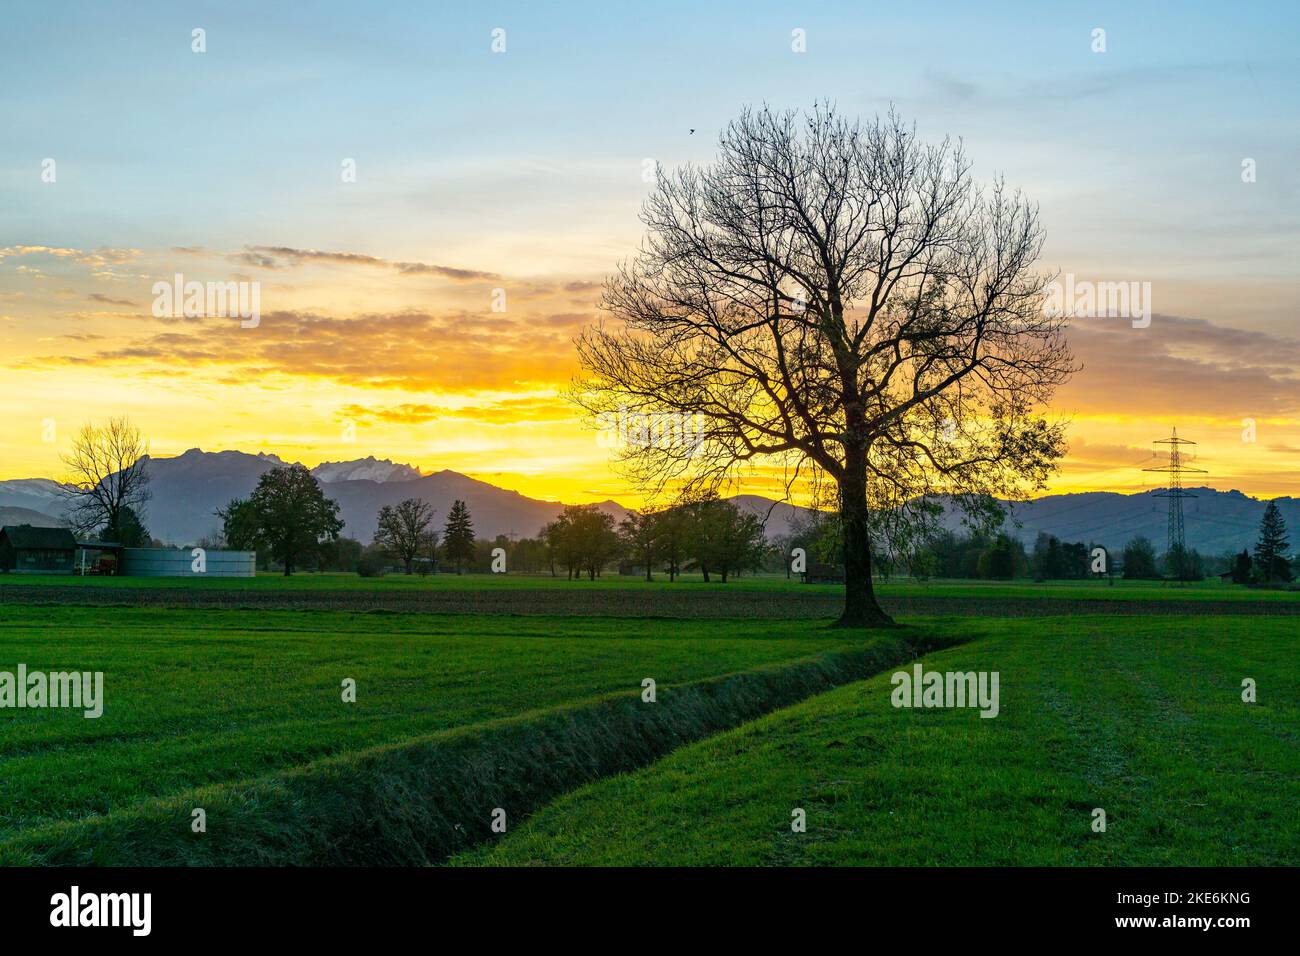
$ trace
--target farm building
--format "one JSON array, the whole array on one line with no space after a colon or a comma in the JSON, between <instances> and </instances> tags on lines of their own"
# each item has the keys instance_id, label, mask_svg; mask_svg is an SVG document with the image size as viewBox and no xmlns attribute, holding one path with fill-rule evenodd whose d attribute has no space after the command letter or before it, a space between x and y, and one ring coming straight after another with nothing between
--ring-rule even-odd
<instances>
[{"instance_id":1,"label":"farm building","mask_svg":"<svg viewBox=\"0 0 1300 956\"><path fill-rule=\"evenodd\" d=\"M70 574L74 572L77 543L72 531L66 528L39 527L28 525L17 525L0 527L0 572L39 574Z\"/></svg>"},{"instance_id":2,"label":"farm building","mask_svg":"<svg viewBox=\"0 0 1300 956\"><path fill-rule=\"evenodd\" d=\"M124 548L121 552L121 574L132 576L151 577L253 577L255 573L256 553L252 551L235 551L190 549L140 548Z\"/></svg>"}]
</instances>

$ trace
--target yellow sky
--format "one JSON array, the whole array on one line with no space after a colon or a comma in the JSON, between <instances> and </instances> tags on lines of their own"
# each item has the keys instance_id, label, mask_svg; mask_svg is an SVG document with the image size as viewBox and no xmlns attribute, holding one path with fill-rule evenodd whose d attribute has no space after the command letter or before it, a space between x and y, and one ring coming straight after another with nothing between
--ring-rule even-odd
<instances>
[{"instance_id":1,"label":"yellow sky","mask_svg":"<svg viewBox=\"0 0 1300 956\"><path fill-rule=\"evenodd\" d=\"M83 250L13 247L0 251L0 416L0 478L61 477L60 455L82 422L125 413L146 432L153 454L168 457L189 449L265 451L308 464L376 455L432 471L449 468L534 497L580 502L612 498L634 504L637 491L610 469L609 448L558 394L575 370L572 336L596 318L599 274L500 275L463 263L452 265L256 247L221 253L208 250ZM1206 484L1260 496L1300 495L1300 414L1296 411L1300 344L1285 335L1213 321L1157 314L1149 328L1136 330L1123 320L1078 320L1069 339L1084 368L1061 392L1050 413L1070 421L1071 452L1052 491L1137 491L1159 482L1140 470L1152 454L1152 442L1177 425L1181 436L1197 441ZM260 282L260 322L244 329L237 319L157 318L152 313L152 283L174 275ZM751 475L742 490L777 495L780 482Z\"/></svg>"}]
</instances>

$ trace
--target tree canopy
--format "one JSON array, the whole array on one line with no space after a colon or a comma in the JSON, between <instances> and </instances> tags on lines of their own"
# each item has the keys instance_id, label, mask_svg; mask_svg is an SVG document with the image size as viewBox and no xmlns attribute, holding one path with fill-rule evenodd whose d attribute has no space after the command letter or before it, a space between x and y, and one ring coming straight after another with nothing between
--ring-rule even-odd
<instances>
[{"instance_id":1,"label":"tree canopy","mask_svg":"<svg viewBox=\"0 0 1300 956\"><path fill-rule=\"evenodd\" d=\"M216 514L223 519L224 535L233 547L245 549L265 548L282 564L284 574L288 577L304 558L317 555L322 541L337 539L344 522L338 517L339 505L325 496L317 481L301 463L273 468L262 474L256 487L247 500L236 499Z\"/></svg>"},{"instance_id":2,"label":"tree canopy","mask_svg":"<svg viewBox=\"0 0 1300 956\"><path fill-rule=\"evenodd\" d=\"M592 327L576 341L583 372L572 397L593 416L671 414L702 422L690 441L633 442L621 452L623 464L653 495L673 487L688 495L714 490L749 466L784 465L788 490L803 478L830 479L840 511L846 574L845 625L889 623L873 596L871 577L871 509L903 511L929 494L948 493L961 503L987 497L1016 498L1042 486L1063 451L1063 430L1036 413L1074 368L1063 337L1064 319L1043 311L1046 277L1033 270L1044 239L1035 207L997 181L987 193L972 182L969 161L958 143L925 144L895 115L861 124L821 105L806 115L747 109L723 131L715 163L661 172L641 213L646 233L640 253L606 282L601 308L617 324Z\"/></svg>"},{"instance_id":3,"label":"tree canopy","mask_svg":"<svg viewBox=\"0 0 1300 956\"><path fill-rule=\"evenodd\" d=\"M434 509L422 499L412 498L401 501L395 506L384 505L378 514L377 527L374 542L384 548L403 562L405 573L411 574L416 556L430 554L436 546L436 532L429 530L435 514Z\"/></svg>"}]
</instances>

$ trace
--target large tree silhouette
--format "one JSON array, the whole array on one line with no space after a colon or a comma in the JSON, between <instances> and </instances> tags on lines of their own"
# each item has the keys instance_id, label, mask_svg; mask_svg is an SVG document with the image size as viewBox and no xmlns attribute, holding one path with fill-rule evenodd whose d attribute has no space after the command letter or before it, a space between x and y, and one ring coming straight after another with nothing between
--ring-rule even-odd
<instances>
[{"instance_id":1,"label":"large tree silhouette","mask_svg":"<svg viewBox=\"0 0 1300 956\"><path fill-rule=\"evenodd\" d=\"M986 193L974 185L960 144L924 145L894 114L866 123L852 122L825 106L805 115L746 110L724 130L714 164L661 173L641 215L647 231L641 252L607 281L601 306L617 323L592 327L576 341L585 374L574 385L575 400L605 421L652 413L699 417L702 432L689 441L635 441L623 450L623 462L652 494L674 486L689 494L716 488L749 465L785 465L789 490L803 478L829 479L839 506L845 555L846 596L841 625L890 624L874 597L871 570L871 509L902 509L922 496L946 492L972 507L990 494L1017 498L1042 485L1063 451L1062 429L1035 414L1072 370L1061 319L1043 314L1046 277L1032 270L1043 240L1035 208L998 182Z\"/></svg>"}]
</instances>

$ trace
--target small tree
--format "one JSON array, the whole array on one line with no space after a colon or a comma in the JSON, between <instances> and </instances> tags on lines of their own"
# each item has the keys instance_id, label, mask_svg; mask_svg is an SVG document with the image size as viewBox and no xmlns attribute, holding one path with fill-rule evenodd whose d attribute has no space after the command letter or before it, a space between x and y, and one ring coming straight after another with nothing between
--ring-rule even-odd
<instances>
[{"instance_id":1,"label":"small tree","mask_svg":"<svg viewBox=\"0 0 1300 956\"><path fill-rule=\"evenodd\" d=\"M522 538L514 543L510 551L510 561L512 569L519 572L535 574L545 569L547 565L547 546L543 540L536 538Z\"/></svg>"},{"instance_id":2,"label":"small tree","mask_svg":"<svg viewBox=\"0 0 1300 956\"><path fill-rule=\"evenodd\" d=\"M978 572L980 577L997 580L1009 580L1013 578L1016 564L1016 555L1010 538L1004 534L999 534L991 547L982 552L978 560Z\"/></svg>"},{"instance_id":3,"label":"small tree","mask_svg":"<svg viewBox=\"0 0 1300 956\"><path fill-rule=\"evenodd\" d=\"M1162 556L1162 560L1165 578L1185 582L1201 580L1204 576L1204 563L1200 554L1194 549L1190 549L1185 546L1174 545L1175 547Z\"/></svg>"},{"instance_id":4,"label":"small tree","mask_svg":"<svg viewBox=\"0 0 1300 956\"><path fill-rule=\"evenodd\" d=\"M142 548L149 547L151 543L151 535L133 508L124 507L120 513L116 528L106 525L97 533L101 541L110 541L131 548Z\"/></svg>"},{"instance_id":5,"label":"small tree","mask_svg":"<svg viewBox=\"0 0 1300 956\"><path fill-rule=\"evenodd\" d=\"M356 571L360 577L379 577L385 574L387 563L387 556L383 548L372 544L363 549L357 561Z\"/></svg>"},{"instance_id":6,"label":"small tree","mask_svg":"<svg viewBox=\"0 0 1300 956\"><path fill-rule=\"evenodd\" d=\"M595 580L609 563L618 557L622 549L622 543L616 530L613 516L599 510L594 505L586 507L577 524L584 557L584 564L590 580Z\"/></svg>"},{"instance_id":7,"label":"small tree","mask_svg":"<svg viewBox=\"0 0 1300 956\"><path fill-rule=\"evenodd\" d=\"M658 514L656 522L659 556L671 582L675 582L687 557L689 534L689 521L684 509L679 507L668 509Z\"/></svg>"},{"instance_id":8,"label":"small tree","mask_svg":"<svg viewBox=\"0 0 1300 956\"><path fill-rule=\"evenodd\" d=\"M257 517L250 501L236 498L231 500L225 508L218 509L215 513L223 522L222 536L229 547L238 550L259 550L265 545L260 539Z\"/></svg>"},{"instance_id":9,"label":"small tree","mask_svg":"<svg viewBox=\"0 0 1300 956\"><path fill-rule=\"evenodd\" d=\"M464 501L457 499L450 510L444 527L442 551L445 558L461 573L465 565L474 561L476 555L475 538L471 515Z\"/></svg>"},{"instance_id":10,"label":"small tree","mask_svg":"<svg viewBox=\"0 0 1300 956\"><path fill-rule=\"evenodd\" d=\"M247 501L236 499L217 514L224 520L226 538L236 547L243 548L265 545L276 559L282 562L284 575L289 576L302 558L317 551L322 539L335 540L344 525L338 515L339 505L325 496L318 482L303 465L295 464L271 469L261 476L257 486Z\"/></svg>"},{"instance_id":11,"label":"small tree","mask_svg":"<svg viewBox=\"0 0 1300 956\"><path fill-rule=\"evenodd\" d=\"M556 576L556 564L563 565L566 569L566 579L572 579L576 565L576 557L572 548L572 539L568 532L568 519L563 512L557 519L547 524L540 533L545 546L552 576Z\"/></svg>"},{"instance_id":12,"label":"small tree","mask_svg":"<svg viewBox=\"0 0 1300 956\"><path fill-rule=\"evenodd\" d=\"M660 513L648 511L642 512L630 512L619 525L619 533L630 556L644 565L646 581L652 581L653 564L660 551Z\"/></svg>"},{"instance_id":13,"label":"small tree","mask_svg":"<svg viewBox=\"0 0 1300 956\"><path fill-rule=\"evenodd\" d=\"M1254 566L1257 579L1263 583L1271 583L1275 581L1289 581L1291 576L1287 554L1289 547L1286 527L1276 502L1271 501L1267 506L1261 520L1258 539L1254 549Z\"/></svg>"},{"instance_id":14,"label":"small tree","mask_svg":"<svg viewBox=\"0 0 1300 956\"><path fill-rule=\"evenodd\" d=\"M394 506L384 505L378 515L378 525L374 541L402 561L406 574L411 575L415 559L430 551L434 534L428 530L434 518L435 510L426 502L417 498L409 498Z\"/></svg>"},{"instance_id":15,"label":"small tree","mask_svg":"<svg viewBox=\"0 0 1300 956\"><path fill-rule=\"evenodd\" d=\"M363 544L358 540L346 537L340 537L334 540L328 541L321 545L320 552L322 569L343 572L355 572L363 552Z\"/></svg>"},{"instance_id":16,"label":"small tree","mask_svg":"<svg viewBox=\"0 0 1300 956\"><path fill-rule=\"evenodd\" d=\"M1149 539L1139 536L1129 541L1123 551L1123 576L1125 580L1146 579L1154 579L1159 577L1156 565L1156 558L1154 548Z\"/></svg>"},{"instance_id":17,"label":"small tree","mask_svg":"<svg viewBox=\"0 0 1300 956\"><path fill-rule=\"evenodd\" d=\"M744 513L733 503L707 497L686 507L691 519L690 552L699 564L704 580L708 582L712 573L716 572L724 584L732 572L754 569L761 563L765 542L762 522L756 515Z\"/></svg>"},{"instance_id":18,"label":"small tree","mask_svg":"<svg viewBox=\"0 0 1300 956\"><path fill-rule=\"evenodd\" d=\"M129 530L127 520L134 520L136 526L143 527L139 519L149 498L148 448L139 430L124 417L111 418L103 425L85 424L74 440L72 451L62 459L72 474L63 484L63 493L68 500L66 518L77 533L85 535L97 530L107 540L116 542Z\"/></svg>"},{"instance_id":19,"label":"small tree","mask_svg":"<svg viewBox=\"0 0 1300 956\"><path fill-rule=\"evenodd\" d=\"M565 566L570 578L579 577L584 570L592 581L619 552L622 543L615 529L613 517L599 510L594 505L566 506L558 519L547 526L545 533L559 562Z\"/></svg>"},{"instance_id":20,"label":"small tree","mask_svg":"<svg viewBox=\"0 0 1300 956\"><path fill-rule=\"evenodd\" d=\"M1231 570L1233 584L1249 584L1252 574L1252 558L1247 550L1243 549L1241 553L1236 555L1233 560Z\"/></svg>"}]
</instances>

